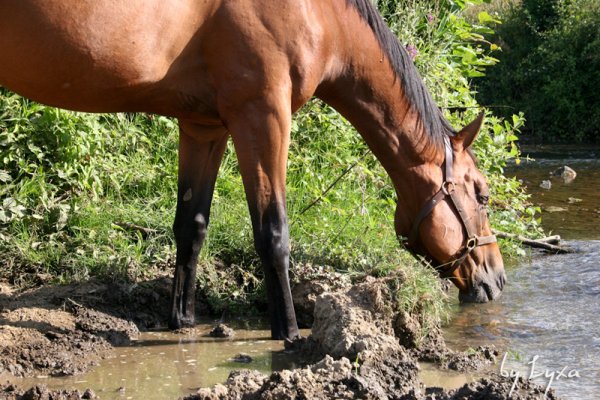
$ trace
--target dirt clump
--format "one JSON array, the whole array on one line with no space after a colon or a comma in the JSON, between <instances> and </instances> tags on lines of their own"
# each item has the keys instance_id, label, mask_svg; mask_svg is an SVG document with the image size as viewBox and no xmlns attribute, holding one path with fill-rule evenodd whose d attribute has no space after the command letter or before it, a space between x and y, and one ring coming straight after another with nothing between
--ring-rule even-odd
<instances>
[{"instance_id":1,"label":"dirt clump","mask_svg":"<svg viewBox=\"0 0 600 400\"><path fill-rule=\"evenodd\" d=\"M559 400L552 388L546 394L544 388L520 377L516 383L511 379L496 374L465 385L460 388L447 392L437 389L438 394L429 393L425 400L432 400Z\"/></svg>"},{"instance_id":2,"label":"dirt clump","mask_svg":"<svg viewBox=\"0 0 600 400\"><path fill-rule=\"evenodd\" d=\"M231 375L226 384L202 390L187 399L273 399L288 398L301 399L324 398L349 399L401 399L421 392L422 386L418 380L418 365L396 338L393 325L394 317L393 301L386 281L368 277L364 282L344 288L336 292L325 292L317 297L315 301L312 335L301 341L299 348L314 345L323 358L318 362L301 369L276 372L267 377L256 372L245 372ZM242 393L241 388L248 391ZM240 380L247 384L241 385Z\"/></svg>"},{"instance_id":3,"label":"dirt clump","mask_svg":"<svg viewBox=\"0 0 600 400\"><path fill-rule=\"evenodd\" d=\"M220 323L219 322L208 334L208 336L216 338L231 338L235 336L235 331L231 328L224 324Z\"/></svg>"},{"instance_id":4,"label":"dirt clump","mask_svg":"<svg viewBox=\"0 0 600 400\"><path fill-rule=\"evenodd\" d=\"M317 297L326 292L334 292L351 286L351 282L347 274L341 274L322 266L317 266L310 264L302 264L295 267L292 271L291 287L295 311L298 324L300 328L310 328L314 320L314 309Z\"/></svg>"},{"instance_id":5,"label":"dirt clump","mask_svg":"<svg viewBox=\"0 0 600 400\"><path fill-rule=\"evenodd\" d=\"M87 371L90 366L95 365L102 359L110 355L112 348L108 342L102 338L79 330L53 329L52 325L42 329L35 329L41 325L33 323L29 328L25 322L23 326L7 324L3 318L0 327L0 342L3 346L0 350L0 373L7 372L15 376L48 375L57 376L78 374Z\"/></svg>"},{"instance_id":6,"label":"dirt clump","mask_svg":"<svg viewBox=\"0 0 600 400\"><path fill-rule=\"evenodd\" d=\"M412 356L421 361L434 363L438 368L454 370L460 372L468 372L480 370L485 367L496 363L499 356L499 351L492 345L480 346L474 349L470 349L466 351L456 351L448 348L440 331L436 330L426 336L419 346L410 350Z\"/></svg>"},{"instance_id":7,"label":"dirt clump","mask_svg":"<svg viewBox=\"0 0 600 400\"><path fill-rule=\"evenodd\" d=\"M139 331L136 325L129 321L111 316L105 313L88 308L76 303L69 299L65 307L69 309L75 318L75 328L84 332L86 332L105 339L113 346L123 346L130 345L139 335Z\"/></svg>"},{"instance_id":8,"label":"dirt clump","mask_svg":"<svg viewBox=\"0 0 600 400\"><path fill-rule=\"evenodd\" d=\"M89 389L82 392L78 390L50 390L44 385L37 385L27 390L28 391L22 390L11 384L0 384L0 400L71 400L98 399L98 397L93 391Z\"/></svg>"},{"instance_id":9,"label":"dirt clump","mask_svg":"<svg viewBox=\"0 0 600 400\"><path fill-rule=\"evenodd\" d=\"M314 312L314 322L312 328L312 337L319 344L322 352L336 358L346 357L350 359L356 358L358 354L365 351L374 352L385 352L389 350L397 350L400 346L395 336L391 321L393 310L390 304L390 294L385 282L372 278L364 282L353 286L346 291L328 292L319 296L316 302Z\"/></svg>"},{"instance_id":10,"label":"dirt clump","mask_svg":"<svg viewBox=\"0 0 600 400\"><path fill-rule=\"evenodd\" d=\"M374 386L356 372L355 367L346 357L336 360L327 355L323 360L316 364L302 369L274 372L268 377L256 371L233 371L224 385L217 385L212 388L202 388L196 394L185 397L184 400L205 400L238 399L250 400L259 399L269 400L280 399L322 399L326 398L335 399L383 399L390 398L383 394L384 388Z\"/></svg>"}]
</instances>

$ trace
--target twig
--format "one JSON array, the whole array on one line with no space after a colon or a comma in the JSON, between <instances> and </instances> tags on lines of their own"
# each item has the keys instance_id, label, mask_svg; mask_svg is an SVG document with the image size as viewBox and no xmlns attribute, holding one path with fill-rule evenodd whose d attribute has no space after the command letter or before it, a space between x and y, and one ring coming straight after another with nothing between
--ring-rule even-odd
<instances>
[{"instance_id":1,"label":"twig","mask_svg":"<svg viewBox=\"0 0 600 400\"><path fill-rule=\"evenodd\" d=\"M538 248L543 249L556 254L575 253L576 250L568 247L558 246L550 243L550 241L556 241L556 237L551 237L538 240L529 239L519 235L497 231L494 231L494 234L498 237L503 238L507 238L516 240L527 246L534 248Z\"/></svg>"},{"instance_id":2,"label":"twig","mask_svg":"<svg viewBox=\"0 0 600 400\"><path fill-rule=\"evenodd\" d=\"M333 189L338 182L344 177L363 160L367 153L366 151L357 161L343 171L341 175L340 175L324 190L320 196L315 199L301 211L299 212L297 216L301 216L317 204L326 196L329 191Z\"/></svg>"},{"instance_id":3,"label":"twig","mask_svg":"<svg viewBox=\"0 0 600 400\"><path fill-rule=\"evenodd\" d=\"M114 225L118 226L124 229L129 230L139 231L144 236L148 236L151 234L156 233L159 231L158 230L141 226L125 222L115 222Z\"/></svg>"}]
</instances>

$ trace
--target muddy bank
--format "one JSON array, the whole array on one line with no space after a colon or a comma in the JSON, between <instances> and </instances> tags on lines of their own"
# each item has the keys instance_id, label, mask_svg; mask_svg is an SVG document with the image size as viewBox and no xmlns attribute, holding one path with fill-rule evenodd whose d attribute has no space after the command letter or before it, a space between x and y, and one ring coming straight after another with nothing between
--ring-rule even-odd
<instances>
[{"instance_id":1,"label":"muddy bank","mask_svg":"<svg viewBox=\"0 0 600 400\"><path fill-rule=\"evenodd\" d=\"M77 400L98 399L99 397L92 391L88 389L82 392L77 390L50 390L44 385L37 385L27 390L22 390L11 384L0 384L0 399L7 400Z\"/></svg>"},{"instance_id":2,"label":"muddy bank","mask_svg":"<svg viewBox=\"0 0 600 400\"><path fill-rule=\"evenodd\" d=\"M300 400L317 399L350 399L373 400L391 399L412 400L554 400L558 399L551 389L545 396L544 389L521 378L516 383L513 389L513 381L495 374L463 386L457 389L448 391L441 388L418 386L401 395L389 391L389 387L383 386L381 381L377 382L370 377L361 376L361 371L345 358L335 361L330 357L326 357L321 362L300 370L276 372L267 377L255 371L244 370L232 372L224 384L201 389L195 394L186 397L182 400L211 400L238 399L251 400L296 399Z\"/></svg>"},{"instance_id":3,"label":"muddy bank","mask_svg":"<svg viewBox=\"0 0 600 400\"><path fill-rule=\"evenodd\" d=\"M202 389L186 399L277 399L281 398L392 399L543 399L541 388L521 381L512 397L508 396L512 383L500 377L490 377L449 392L435 388L427 388L419 380L419 361L433 362L440 367L462 371L476 370L495 361L499 354L492 348L482 348L468 353L456 352L447 348L438 329L433 329L423 338L420 316L405 313L395 297L395 290L404 282L401 275L378 279L367 277L353 284L347 279L312 267L294 286L300 316L306 324L312 324L312 335L288 345L288 350L300 353L309 365L293 370L285 370L266 375L253 371L234 371L224 384ZM165 326L170 288L170 279L160 279L134 285L109 285L91 282L76 285L38 288L19 293L7 285L0 285L0 376L57 376L83 373L111 354L114 347L131 344L140 330ZM40 385L25 390L9 385L0 386L0 399L68 399L91 398L92 392L62 391L52 392ZM201 313L207 313L202 304L197 305ZM227 330L222 327L215 334Z\"/></svg>"},{"instance_id":4,"label":"muddy bank","mask_svg":"<svg viewBox=\"0 0 600 400\"><path fill-rule=\"evenodd\" d=\"M511 394L512 381L495 375L466 385L457 390L447 391L440 388L427 388L418 379L419 368L418 360L434 361L441 367L464 371L478 369L495 361L498 354L494 349L483 348L467 353L455 352L447 348L439 332L435 329L424 338L420 337L418 316L407 315L396 301L390 289L390 283L397 285L396 277L384 279L366 278L364 282L344 287L337 291L320 293L316 298L314 305L314 319L311 336L290 345L290 350L322 356L320 361L301 369L275 372L268 376L254 371L233 371L226 383L209 388L203 388L184 400L258 399L438 399L544 399L543 389L526 381L519 381ZM555 399L554 393L550 392L546 398Z\"/></svg>"},{"instance_id":5,"label":"muddy bank","mask_svg":"<svg viewBox=\"0 0 600 400\"><path fill-rule=\"evenodd\" d=\"M81 374L104 358L111 356L113 347L127 345L138 337L138 325L143 328L162 326L166 307L155 307L168 293L170 282L161 280L130 287L91 282L73 285L45 287L19 292L6 284L0 284L0 375L5 374L16 376L57 376Z\"/></svg>"}]
</instances>

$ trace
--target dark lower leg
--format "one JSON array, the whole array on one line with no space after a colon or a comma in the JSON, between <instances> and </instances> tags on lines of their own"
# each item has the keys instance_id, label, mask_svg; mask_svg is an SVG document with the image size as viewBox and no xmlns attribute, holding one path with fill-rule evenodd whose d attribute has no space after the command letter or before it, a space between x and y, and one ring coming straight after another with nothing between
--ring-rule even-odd
<instances>
[{"instance_id":1,"label":"dark lower leg","mask_svg":"<svg viewBox=\"0 0 600 400\"><path fill-rule=\"evenodd\" d=\"M226 134L217 140L203 142L183 132L180 136L178 198L174 229L177 247L176 265L173 283L169 327L173 329L193 325L195 321L195 307L196 269L197 259L205 238L209 221L210 208L217 172L223 155L227 140ZM195 131L197 136L202 137L202 132Z\"/></svg>"},{"instance_id":2,"label":"dark lower leg","mask_svg":"<svg viewBox=\"0 0 600 400\"><path fill-rule=\"evenodd\" d=\"M260 220L255 223L255 241L257 250L262 260L268 299L272 335L273 339L287 339L291 340L299 336L289 281L289 241L287 221L284 204L273 204L262 213Z\"/></svg>"},{"instance_id":3,"label":"dark lower leg","mask_svg":"<svg viewBox=\"0 0 600 400\"><path fill-rule=\"evenodd\" d=\"M177 250L176 265L173 283L172 296L172 303L170 316L169 327L173 329L177 329L183 326L190 326L194 324L195 320L195 298L196 266L198 255L204 241L206 234L207 223L205 219L204 214L208 215L208 208L203 211L199 212L194 222L196 222L196 232L185 232L185 226L180 221L188 218L176 219L175 227L177 240ZM195 238L190 241L189 238Z\"/></svg>"}]
</instances>

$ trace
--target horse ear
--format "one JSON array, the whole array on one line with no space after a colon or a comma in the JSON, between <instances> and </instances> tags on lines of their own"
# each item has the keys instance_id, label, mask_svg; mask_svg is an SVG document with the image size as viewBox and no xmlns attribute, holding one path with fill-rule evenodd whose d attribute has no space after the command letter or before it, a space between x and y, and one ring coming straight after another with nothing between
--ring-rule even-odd
<instances>
[{"instance_id":1,"label":"horse ear","mask_svg":"<svg viewBox=\"0 0 600 400\"><path fill-rule=\"evenodd\" d=\"M474 141L482 126L485 114L483 111L478 117L466 126L459 132L456 135L454 141L462 150L466 149L470 147Z\"/></svg>"}]
</instances>

